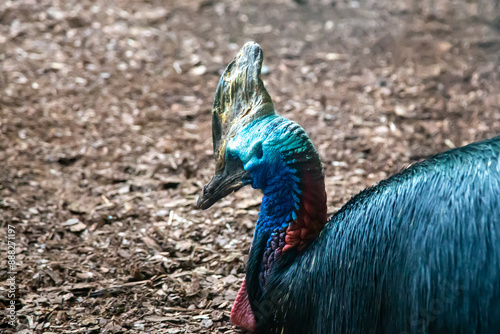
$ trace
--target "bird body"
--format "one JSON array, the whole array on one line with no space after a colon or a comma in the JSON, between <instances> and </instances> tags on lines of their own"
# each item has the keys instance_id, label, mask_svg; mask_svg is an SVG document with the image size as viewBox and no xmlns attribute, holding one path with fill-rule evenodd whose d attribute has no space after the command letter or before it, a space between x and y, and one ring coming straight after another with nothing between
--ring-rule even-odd
<instances>
[{"instance_id":1,"label":"bird body","mask_svg":"<svg viewBox=\"0 0 500 334\"><path fill-rule=\"evenodd\" d=\"M302 127L294 122L274 113L274 108L260 78L262 51L256 43L247 43L222 76L215 96L213 128L216 175L205 188L198 204L204 210L221 198L246 185L261 189L264 195L254 235L244 283L234 304L231 316L234 323L255 333L488 333L497 333L500 328L500 137L444 152L410 167L355 196L327 222L324 178L319 155Z\"/></svg>"},{"instance_id":2,"label":"bird body","mask_svg":"<svg viewBox=\"0 0 500 334\"><path fill-rule=\"evenodd\" d=\"M255 273L259 271L261 254L266 248L267 235L256 235L247 267L247 287L260 333L497 333L500 325L500 137L446 152L413 166L362 192L353 198L331 218L319 236L302 252L291 252L278 261L268 275L264 289L260 295Z\"/></svg>"}]
</instances>

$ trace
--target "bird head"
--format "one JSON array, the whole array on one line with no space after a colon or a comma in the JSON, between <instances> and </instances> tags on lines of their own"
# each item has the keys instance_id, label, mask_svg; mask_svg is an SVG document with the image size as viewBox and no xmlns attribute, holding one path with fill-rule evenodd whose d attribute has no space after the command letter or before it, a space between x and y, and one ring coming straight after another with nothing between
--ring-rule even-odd
<instances>
[{"instance_id":1,"label":"bird head","mask_svg":"<svg viewBox=\"0 0 500 334\"><path fill-rule=\"evenodd\" d=\"M215 174L209 183L204 187L203 192L198 201L197 206L203 209L207 209L222 198L248 184L253 184L252 172L261 167L266 153L263 147L264 138L260 122L270 116L275 116L274 108L271 98L265 88L261 76L263 57L262 50L258 44L253 42L247 42L227 67L221 77L214 97L212 127L214 156L216 164Z\"/></svg>"},{"instance_id":2,"label":"bird head","mask_svg":"<svg viewBox=\"0 0 500 334\"><path fill-rule=\"evenodd\" d=\"M263 54L259 45L253 42L247 42L221 76L215 95L213 110L212 130L215 162L215 174L209 183L205 185L202 193L197 202L197 207L207 209L219 200L248 184L254 188L263 190L264 195L274 195L269 197L270 202L281 203L261 206L261 213L272 217L272 222L262 224L265 229L288 223L297 217L306 200L314 204L314 212L326 212L323 171L318 153L302 127L296 123L276 114L271 98L265 88L261 76ZM317 219L323 221L323 215Z\"/></svg>"}]
</instances>

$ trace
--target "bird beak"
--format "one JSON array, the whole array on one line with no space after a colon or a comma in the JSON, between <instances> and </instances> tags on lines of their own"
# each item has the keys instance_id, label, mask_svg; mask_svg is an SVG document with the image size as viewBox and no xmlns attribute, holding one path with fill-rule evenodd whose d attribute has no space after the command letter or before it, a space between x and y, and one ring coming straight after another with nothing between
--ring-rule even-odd
<instances>
[{"instance_id":1,"label":"bird beak","mask_svg":"<svg viewBox=\"0 0 500 334\"><path fill-rule=\"evenodd\" d=\"M208 184L205 185L202 193L198 199L196 207L204 210L209 208L219 200L236 191L246 185L251 183L251 179L249 173L244 170L242 166L235 167L226 165L222 173L216 173Z\"/></svg>"}]
</instances>

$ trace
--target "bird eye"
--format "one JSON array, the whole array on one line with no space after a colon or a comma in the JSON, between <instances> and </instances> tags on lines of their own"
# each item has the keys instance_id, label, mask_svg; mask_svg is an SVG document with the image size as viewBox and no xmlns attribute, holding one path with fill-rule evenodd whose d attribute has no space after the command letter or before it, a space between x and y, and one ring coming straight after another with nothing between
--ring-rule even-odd
<instances>
[{"instance_id":1,"label":"bird eye","mask_svg":"<svg viewBox=\"0 0 500 334\"><path fill-rule=\"evenodd\" d=\"M239 160L239 156L238 155L235 151L231 150L228 150L227 153L228 158L229 156L229 160Z\"/></svg>"},{"instance_id":2,"label":"bird eye","mask_svg":"<svg viewBox=\"0 0 500 334\"><path fill-rule=\"evenodd\" d=\"M255 145L254 150L254 154L256 158L260 160L261 159L263 155L262 144L263 143L259 142Z\"/></svg>"}]
</instances>

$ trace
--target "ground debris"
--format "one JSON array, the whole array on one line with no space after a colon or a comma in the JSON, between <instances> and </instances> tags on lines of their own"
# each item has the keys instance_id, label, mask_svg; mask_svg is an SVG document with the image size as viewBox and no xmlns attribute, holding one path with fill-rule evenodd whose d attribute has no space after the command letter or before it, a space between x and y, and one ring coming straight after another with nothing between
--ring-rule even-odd
<instances>
[{"instance_id":1,"label":"ground debris","mask_svg":"<svg viewBox=\"0 0 500 334\"><path fill-rule=\"evenodd\" d=\"M89 1L16 0L0 1L0 225L16 224L19 302L17 332L74 333L242 333L229 322L230 309L242 281L262 194L246 187L205 212L195 209L196 198L214 173L211 127L212 100L221 72L246 40L259 41L265 53L264 78L278 112L302 125L315 143L325 167L329 212L333 213L354 194L414 162L441 151L500 134L500 36L487 0L475 5L466 1L436 0L432 9L415 2L395 1L324 1L260 1L257 13L254 2L173 1L157 6L155 1ZM7 278L5 259L0 259L0 282ZM0 328L9 328L2 317ZM5 239L5 229L1 228L0 238Z\"/></svg>"}]
</instances>

